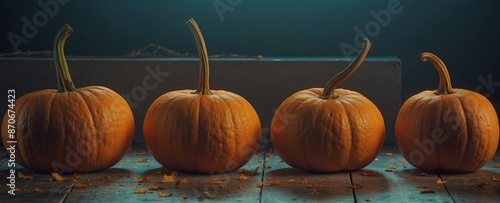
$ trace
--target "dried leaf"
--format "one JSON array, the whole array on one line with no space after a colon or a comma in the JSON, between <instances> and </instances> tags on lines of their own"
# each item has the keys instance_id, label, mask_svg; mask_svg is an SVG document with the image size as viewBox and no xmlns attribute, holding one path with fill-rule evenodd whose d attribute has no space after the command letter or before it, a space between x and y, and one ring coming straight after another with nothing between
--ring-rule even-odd
<instances>
[{"instance_id":1,"label":"dried leaf","mask_svg":"<svg viewBox=\"0 0 500 203\"><path fill-rule=\"evenodd\" d=\"M287 182L296 182L296 180L294 179L288 179Z\"/></svg>"},{"instance_id":2,"label":"dried leaf","mask_svg":"<svg viewBox=\"0 0 500 203\"><path fill-rule=\"evenodd\" d=\"M169 175L164 175L162 180L159 182L164 183L175 183L176 174L178 173L174 172L173 172Z\"/></svg>"},{"instance_id":3,"label":"dried leaf","mask_svg":"<svg viewBox=\"0 0 500 203\"><path fill-rule=\"evenodd\" d=\"M352 189L359 189L364 188L359 184L353 184L349 187Z\"/></svg>"},{"instance_id":4,"label":"dried leaf","mask_svg":"<svg viewBox=\"0 0 500 203\"><path fill-rule=\"evenodd\" d=\"M443 184L447 183L447 181L443 181L440 177L436 182L438 184Z\"/></svg>"},{"instance_id":5,"label":"dried leaf","mask_svg":"<svg viewBox=\"0 0 500 203\"><path fill-rule=\"evenodd\" d=\"M172 196L172 193L163 193L159 192L158 195L160 197L168 197Z\"/></svg>"},{"instance_id":6,"label":"dried leaf","mask_svg":"<svg viewBox=\"0 0 500 203\"><path fill-rule=\"evenodd\" d=\"M393 156L395 154L391 153L385 153L385 155L389 156Z\"/></svg>"},{"instance_id":7,"label":"dried leaf","mask_svg":"<svg viewBox=\"0 0 500 203\"><path fill-rule=\"evenodd\" d=\"M328 188L331 186L324 184L312 184L308 185L308 188L313 189L321 189Z\"/></svg>"},{"instance_id":8,"label":"dried leaf","mask_svg":"<svg viewBox=\"0 0 500 203\"><path fill-rule=\"evenodd\" d=\"M147 190L146 188L139 188L141 189L134 190L134 194L144 194L148 191Z\"/></svg>"},{"instance_id":9,"label":"dried leaf","mask_svg":"<svg viewBox=\"0 0 500 203\"><path fill-rule=\"evenodd\" d=\"M186 179L180 179L182 180L177 180L176 183L176 187L178 187L183 184L187 183L189 181Z\"/></svg>"},{"instance_id":10,"label":"dried leaf","mask_svg":"<svg viewBox=\"0 0 500 203\"><path fill-rule=\"evenodd\" d=\"M88 183L76 183L74 186L74 188L87 188L91 185Z\"/></svg>"},{"instance_id":11,"label":"dried leaf","mask_svg":"<svg viewBox=\"0 0 500 203\"><path fill-rule=\"evenodd\" d=\"M181 200L181 202L186 202L187 201L187 197L183 197L179 200Z\"/></svg>"},{"instance_id":12,"label":"dried leaf","mask_svg":"<svg viewBox=\"0 0 500 203\"><path fill-rule=\"evenodd\" d=\"M269 165L264 166L261 170L262 170L262 171L271 169L272 167Z\"/></svg>"},{"instance_id":13,"label":"dried leaf","mask_svg":"<svg viewBox=\"0 0 500 203\"><path fill-rule=\"evenodd\" d=\"M258 187L261 187L265 186L266 183L264 182L260 182L259 183L258 182L256 186Z\"/></svg>"},{"instance_id":14,"label":"dried leaf","mask_svg":"<svg viewBox=\"0 0 500 203\"><path fill-rule=\"evenodd\" d=\"M500 164L494 164L495 169L496 168L500 168Z\"/></svg>"},{"instance_id":15,"label":"dried leaf","mask_svg":"<svg viewBox=\"0 0 500 203\"><path fill-rule=\"evenodd\" d=\"M65 178L62 177L62 176L55 172L52 172L51 175L50 181L54 181L53 180L57 181L61 181L65 179Z\"/></svg>"},{"instance_id":16,"label":"dried leaf","mask_svg":"<svg viewBox=\"0 0 500 203\"><path fill-rule=\"evenodd\" d=\"M39 188L35 188L34 191L36 193L42 193L43 191L43 190Z\"/></svg>"},{"instance_id":17,"label":"dried leaf","mask_svg":"<svg viewBox=\"0 0 500 203\"><path fill-rule=\"evenodd\" d=\"M391 169L395 170L396 168L396 166L390 166L390 170Z\"/></svg>"},{"instance_id":18,"label":"dried leaf","mask_svg":"<svg viewBox=\"0 0 500 203\"><path fill-rule=\"evenodd\" d=\"M74 181L75 180L80 178L81 176L81 174L79 173L74 173L73 176Z\"/></svg>"},{"instance_id":19,"label":"dried leaf","mask_svg":"<svg viewBox=\"0 0 500 203\"><path fill-rule=\"evenodd\" d=\"M363 170L361 174L365 176L378 176L379 174L373 171L367 170Z\"/></svg>"},{"instance_id":20,"label":"dried leaf","mask_svg":"<svg viewBox=\"0 0 500 203\"><path fill-rule=\"evenodd\" d=\"M493 181L496 182L500 182L500 178L495 178L497 177L493 176Z\"/></svg>"},{"instance_id":21,"label":"dried leaf","mask_svg":"<svg viewBox=\"0 0 500 203\"><path fill-rule=\"evenodd\" d=\"M269 176L265 178L267 179L266 180L270 181L274 179L273 177Z\"/></svg>"},{"instance_id":22,"label":"dried leaf","mask_svg":"<svg viewBox=\"0 0 500 203\"><path fill-rule=\"evenodd\" d=\"M18 172L18 177L25 180L28 179L32 179L35 177L26 175L24 173L20 172Z\"/></svg>"},{"instance_id":23,"label":"dried leaf","mask_svg":"<svg viewBox=\"0 0 500 203\"><path fill-rule=\"evenodd\" d=\"M144 177L139 179L139 182L142 183L148 183L152 182L152 181L151 177L147 176Z\"/></svg>"},{"instance_id":24,"label":"dried leaf","mask_svg":"<svg viewBox=\"0 0 500 203\"><path fill-rule=\"evenodd\" d=\"M301 177L301 184L307 184L308 183L306 179L303 177Z\"/></svg>"},{"instance_id":25,"label":"dried leaf","mask_svg":"<svg viewBox=\"0 0 500 203\"><path fill-rule=\"evenodd\" d=\"M422 176L426 176L426 177L430 175L427 174L422 172L420 175Z\"/></svg>"},{"instance_id":26,"label":"dried leaf","mask_svg":"<svg viewBox=\"0 0 500 203\"><path fill-rule=\"evenodd\" d=\"M223 181L217 178L210 178L210 180L209 180L211 184L217 185L225 183Z\"/></svg>"},{"instance_id":27,"label":"dried leaf","mask_svg":"<svg viewBox=\"0 0 500 203\"><path fill-rule=\"evenodd\" d=\"M261 168L257 167L253 170L249 171L250 170L240 169L239 172L240 173L246 176L255 176L259 175L259 171L260 169Z\"/></svg>"},{"instance_id":28,"label":"dried leaf","mask_svg":"<svg viewBox=\"0 0 500 203\"><path fill-rule=\"evenodd\" d=\"M101 179L106 180L111 180L111 176L105 176Z\"/></svg>"},{"instance_id":29,"label":"dried leaf","mask_svg":"<svg viewBox=\"0 0 500 203\"><path fill-rule=\"evenodd\" d=\"M420 193L423 194L431 194L435 193L435 191L430 189L426 189L424 190L420 190Z\"/></svg>"},{"instance_id":30,"label":"dried leaf","mask_svg":"<svg viewBox=\"0 0 500 203\"><path fill-rule=\"evenodd\" d=\"M242 174L239 176L239 180L245 180L249 178L249 177Z\"/></svg>"},{"instance_id":31,"label":"dried leaf","mask_svg":"<svg viewBox=\"0 0 500 203\"><path fill-rule=\"evenodd\" d=\"M281 180L275 179L269 184L272 186L279 186L283 184Z\"/></svg>"},{"instance_id":32,"label":"dried leaf","mask_svg":"<svg viewBox=\"0 0 500 203\"><path fill-rule=\"evenodd\" d=\"M142 158L144 159L139 159L138 162L145 163L148 161L148 158Z\"/></svg>"}]
</instances>

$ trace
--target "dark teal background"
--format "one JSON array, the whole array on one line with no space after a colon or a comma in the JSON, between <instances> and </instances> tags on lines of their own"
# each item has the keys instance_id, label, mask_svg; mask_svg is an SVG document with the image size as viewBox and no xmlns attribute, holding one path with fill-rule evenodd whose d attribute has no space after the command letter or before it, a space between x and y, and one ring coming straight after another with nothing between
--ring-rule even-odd
<instances>
[{"instance_id":1,"label":"dark teal background","mask_svg":"<svg viewBox=\"0 0 500 203\"><path fill-rule=\"evenodd\" d=\"M54 17L48 17L46 25L40 27L34 37L18 47L21 51L51 50L54 34L66 22L74 28L73 36L67 40L66 55L104 56L119 56L128 54L150 43L158 44L176 51L196 54L196 48L190 30L183 24L190 18L195 18L202 30L208 47L209 54L233 53L244 55L281 56L322 56L345 57L340 47L341 42L353 45L356 27L362 30L375 19L369 12L387 10L388 0L316 0L312 1L298 0L191 0L175 1L101 0L81 1L73 0L61 6ZM488 97L498 110L500 101L500 64L498 55L500 51L500 23L499 2L492 0L477 1L463 0L399 0L402 11L398 14L393 14L386 27L381 26L377 34L370 37L374 45L368 57L389 56L398 56L403 62L402 90L402 100L425 89L436 89L438 82L437 74L429 63L422 63L419 58L419 54L424 51L430 51L441 57L448 66L454 87L460 87L478 91ZM0 1L0 52L12 52L14 49L8 39L8 33L22 35L23 17L31 21L34 15L43 10L35 0ZM214 4L225 5L232 11L225 11L220 19ZM484 83L489 80L498 84L490 84L489 90Z\"/></svg>"}]
</instances>

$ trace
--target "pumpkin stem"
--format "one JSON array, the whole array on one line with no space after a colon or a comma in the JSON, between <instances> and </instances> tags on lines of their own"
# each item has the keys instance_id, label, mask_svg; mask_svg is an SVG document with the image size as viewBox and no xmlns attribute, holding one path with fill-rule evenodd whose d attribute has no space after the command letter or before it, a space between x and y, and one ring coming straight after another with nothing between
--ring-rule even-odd
<instances>
[{"instance_id":1,"label":"pumpkin stem","mask_svg":"<svg viewBox=\"0 0 500 203\"><path fill-rule=\"evenodd\" d=\"M194 94L204 94L202 95L212 94L209 87L209 63L207 50L203 36L200 29L198 25L194 19L190 19L190 20L186 22L186 24L192 32L194 36L199 56L199 76L197 88Z\"/></svg>"},{"instance_id":2,"label":"pumpkin stem","mask_svg":"<svg viewBox=\"0 0 500 203\"><path fill-rule=\"evenodd\" d=\"M366 57L370 48L371 48L371 41L366 38L365 37L363 45L360 51L354 60L342 71L338 74L331 78L325 86L322 94L319 98L328 99L334 99L338 97L339 96L335 94L334 90L344 81L354 73L364 60Z\"/></svg>"},{"instance_id":3,"label":"pumpkin stem","mask_svg":"<svg viewBox=\"0 0 500 203\"><path fill-rule=\"evenodd\" d=\"M448 71L445 64L444 63L440 58L433 54L428 52L424 52L419 56L421 56L421 60L424 62L430 61L435 67L439 75L440 79L439 85L438 89L435 92L436 95L443 95L450 94L454 93L454 92L451 85L451 79Z\"/></svg>"},{"instance_id":4,"label":"pumpkin stem","mask_svg":"<svg viewBox=\"0 0 500 203\"><path fill-rule=\"evenodd\" d=\"M71 78L68 67L66 59L64 52L64 47L66 39L69 37L73 30L68 24L65 24L58 32L55 39L54 46L54 59L56 71L58 82L58 88L57 92L62 92L75 91L76 89Z\"/></svg>"}]
</instances>

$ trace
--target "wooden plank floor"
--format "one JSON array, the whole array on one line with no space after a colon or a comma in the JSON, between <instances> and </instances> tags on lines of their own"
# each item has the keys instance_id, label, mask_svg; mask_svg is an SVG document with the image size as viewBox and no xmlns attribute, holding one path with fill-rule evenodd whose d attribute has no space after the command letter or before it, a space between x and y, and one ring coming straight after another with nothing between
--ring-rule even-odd
<instances>
[{"instance_id":1,"label":"wooden plank floor","mask_svg":"<svg viewBox=\"0 0 500 203\"><path fill-rule=\"evenodd\" d=\"M441 174L425 173L413 167L402 158L394 145L385 146L376 160L362 170L329 174L313 174L294 169L283 162L278 155L268 152L259 153L240 170L224 174L204 175L176 173L161 167L151 156L144 145L134 145L124 158L112 168L97 173L73 174L63 175L64 181L51 180L51 174L39 174L19 167L15 167L17 174L15 196L8 194L7 178L9 171L7 154L3 148L0 152L0 175L1 179L0 192L0 202L139 202L143 201L192 202L336 202L500 202L500 182L496 182L493 177L500 179L500 151L493 160L477 172L464 174ZM436 183L440 178L445 184ZM143 191L145 194L135 194ZM164 195L169 197L159 197Z\"/></svg>"}]
</instances>

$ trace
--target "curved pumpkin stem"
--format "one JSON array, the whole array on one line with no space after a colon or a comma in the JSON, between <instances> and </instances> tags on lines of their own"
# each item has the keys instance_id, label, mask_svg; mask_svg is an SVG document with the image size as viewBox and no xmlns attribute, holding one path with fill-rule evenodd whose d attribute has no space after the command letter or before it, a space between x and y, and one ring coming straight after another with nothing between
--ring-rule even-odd
<instances>
[{"instance_id":1,"label":"curved pumpkin stem","mask_svg":"<svg viewBox=\"0 0 500 203\"><path fill-rule=\"evenodd\" d=\"M198 25L194 19L190 19L190 20L186 22L186 24L192 32L194 36L197 47L197 48L199 55L199 76L197 88L195 92L193 93L198 94L202 94L204 95L208 94L212 94L209 87L209 63L207 50L203 36L200 29Z\"/></svg>"},{"instance_id":2,"label":"curved pumpkin stem","mask_svg":"<svg viewBox=\"0 0 500 203\"><path fill-rule=\"evenodd\" d=\"M435 67L439 75L440 79L439 86L438 88L435 92L435 94L440 95L450 94L454 93L454 92L451 85L451 79L448 71L445 64L444 63L440 58L433 54L428 52L424 52L420 54L421 58L422 61L425 62L430 61Z\"/></svg>"},{"instance_id":3,"label":"curved pumpkin stem","mask_svg":"<svg viewBox=\"0 0 500 203\"><path fill-rule=\"evenodd\" d=\"M366 57L370 48L371 48L371 41L366 38L364 40L363 46L361 50L353 61L342 71L329 80L329 81L325 86L322 94L320 97L324 99L334 99L338 97L334 92L335 89L344 81L354 73L364 60Z\"/></svg>"},{"instance_id":4,"label":"curved pumpkin stem","mask_svg":"<svg viewBox=\"0 0 500 203\"><path fill-rule=\"evenodd\" d=\"M54 59L56 71L58 82L58 88L57 92L75 91L76 89L71 78L71 77L64 52L64 46L67 38L69 37L73 30L67 23L57 32L54 44Z\"/></svg>"}]
</instances>

